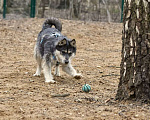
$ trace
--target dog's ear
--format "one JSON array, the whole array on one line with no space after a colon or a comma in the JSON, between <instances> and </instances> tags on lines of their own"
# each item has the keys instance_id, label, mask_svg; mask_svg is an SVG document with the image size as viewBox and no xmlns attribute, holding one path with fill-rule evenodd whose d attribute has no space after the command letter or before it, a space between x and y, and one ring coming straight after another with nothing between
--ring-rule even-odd
<instances>
[{"instance_id":1,"label":"dog's ear","mask_svg":"<svg viewBox=\"0 0 150 120\"><path fill-rule=\"evenodd\" d=\"M58 42L58 46L62 46L67 44L67 43L66 39L64 39Z\"/></svg>"},{"instance_id":2,"label":"dog's ear","mask_svg":"<svg viewBox=\"0 0 150 120\"><path fill-rule=\"evenodd\" d=\"M70 45L74 47L76 47L76 40L74 39L70 41Z\"/></svg>"}]
</instances>

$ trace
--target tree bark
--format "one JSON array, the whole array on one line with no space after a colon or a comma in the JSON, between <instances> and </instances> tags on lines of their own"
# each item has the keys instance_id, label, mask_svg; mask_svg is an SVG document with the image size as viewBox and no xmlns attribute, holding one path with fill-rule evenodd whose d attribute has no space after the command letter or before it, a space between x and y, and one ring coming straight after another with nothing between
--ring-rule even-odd
<instances>
[{"instance_id":1,"label":"tree bark","mask_svg":"<svg viewBox=\"0 0 150 120\"><path fill-rule=\"evenodd\" d=\"M0 0L0 10L3 10L3 0Z\"/></svg>"},{"instance_id":2,"label":"tree bark","mask_svg":"<svg viewBox=\"0 0 150 120\"><path fill-rule=\"evenodd\" d=\"M122 56L121 64L120 77L120 81L118 86L118 90L116 95L116 99L121 100L128 100L126 99L138 100L146 102L146 101L150 101L150 2L147 0L125 0L124 7L124 19L123 24L122 45L122 53L121 58Z\"/></svg>"},{"instance_id":3,"label":"tree bark","mask_svg":"<svg viewBox=\"0 0 150 120\"><path fill-rule=\"evenodd\" d=\"M70 8L69 6L70 14L70 18L71 20L74 15L74 14L73 10L74 12L73 7L73 0L70 0Z\"/></svg>"},{"instance_id":4,"label":"tree bark","mask_svg":"<svg viewBox=\"0 0 150 120\"><path fill-rule=\"evenodd\" d=\"M45 8L45 0L41 0L42 4L42 11L41 18L44 18Z\"/></svg>"},{"instance_id":5,"label":"tree bark","mask_svg":"<svg viewBox=\"0 0 150 120\"><path fill-rule=\"evenodd\" d=\"M35 16L38 17L39 12L38 9L39 11L40 0L36 0L36 12Z\"/></svg>"},{"instance_id":6,"label":"tree bark","mask_svg":"<svg viewBox=\"0 0 150 120\"><path fill-rule=\"evenodd\" d=\"M70 16L71 20L73 18L79 18L80 17L81 9L81 2L83 1L79 0L70 0Z\"/></svg>"}]
</instances>

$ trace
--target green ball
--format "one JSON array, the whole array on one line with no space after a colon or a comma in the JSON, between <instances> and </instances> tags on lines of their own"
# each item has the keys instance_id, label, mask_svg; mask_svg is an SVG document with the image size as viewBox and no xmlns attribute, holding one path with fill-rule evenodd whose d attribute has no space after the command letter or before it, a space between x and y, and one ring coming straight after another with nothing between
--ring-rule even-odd
<instances>
[{"instance_id":1,"label":"green ball","mask_svg":"<svg viewBox=\"0 0 150 120\"><path fill-rule=\"evenodd\" d=\"M89 84L85 84L84 86L83 84L82 91L83 91L88 93L91 89L90 85Z\"/></svg>"}]
</instances>

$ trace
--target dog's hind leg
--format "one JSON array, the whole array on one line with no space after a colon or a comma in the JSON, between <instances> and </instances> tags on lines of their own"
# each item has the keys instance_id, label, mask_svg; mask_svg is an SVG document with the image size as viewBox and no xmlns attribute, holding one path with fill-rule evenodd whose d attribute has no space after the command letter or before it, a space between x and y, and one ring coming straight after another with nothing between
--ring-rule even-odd
<instances>
[{"instance_id":1,"label":"dog's hind leg","mask_svg":"<svg viewBox=\"0 0 150 120\"><path fill-rule=\"evenodd\" d=\"M77 79L79 79L83 76L81 74L76 72L76 71L70 63L66 65L64 65L62 66L62 70L68 74L72 76Z\"/></svg>"},{"instance_id":2,"label":"dog's hind leg","mask_svg":"<svg viewBox=\"0 0 150 120\"><path fill-rule=\"evenodd\" d=\"M55 76L60 76L59 63L58 61L56 64L55 72Z\"/></svg>"},{"instance_id":3,"label":"dog's hind leg","mask_svg":"<svg viewBox=\"0 0 150 120\"><path fill-rule=\"evenodd\" d=\"M53 79L53 77L51 73L51 66L52 68L51 62L48 61L44 59L43 66L44 78L45 76L45 82L56 83Z\"/></svg>"},{"instance_id":4,"label":"dog's hind leg","mask_svg":"<svg viewBox=\"0 0 150 120\"><path fill-rule=\"evenodd\" d=\"M38 58L36 55L37 67L36 73L32 76L40 76L41 72L41 61L42 61L39 55Z\"/></svg>"}]
</instances>

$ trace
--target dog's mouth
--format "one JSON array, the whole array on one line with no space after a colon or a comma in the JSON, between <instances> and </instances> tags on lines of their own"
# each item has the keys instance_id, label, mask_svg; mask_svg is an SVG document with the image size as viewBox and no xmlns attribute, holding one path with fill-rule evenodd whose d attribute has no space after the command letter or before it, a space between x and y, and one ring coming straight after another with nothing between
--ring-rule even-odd
<instances>
[{"instance_id":1,"label":"dog's mouth","mask_svg":"<svg viewBox=\"0 0 150 120\"><path fill-rule=\"evenodd\" d=\"M69 63L69 60L65 60L64 63L67 64Z\"/></svg>"},{"instance_id":2,"label":"dog's mouth","mask_svg":"<svg viewBox=\"0 0 150 120\"><path fill-rule=\"evenodd\" d=\"M73 58L75 54L73 52L69 52L69 53L65 51L59 51L57 49L55 53L57 60L58 61L62 64L69 64L70 63L72 58Z\"/></svg>"}]
</instances>

